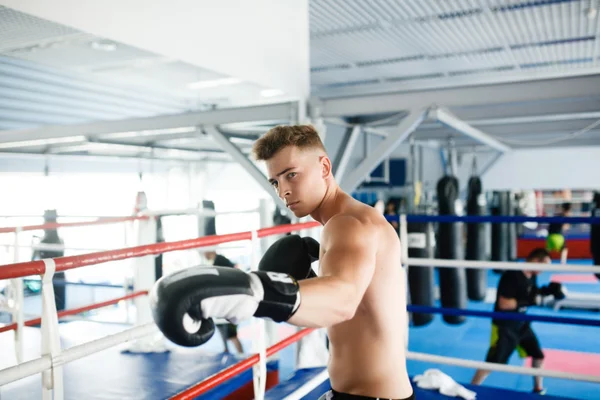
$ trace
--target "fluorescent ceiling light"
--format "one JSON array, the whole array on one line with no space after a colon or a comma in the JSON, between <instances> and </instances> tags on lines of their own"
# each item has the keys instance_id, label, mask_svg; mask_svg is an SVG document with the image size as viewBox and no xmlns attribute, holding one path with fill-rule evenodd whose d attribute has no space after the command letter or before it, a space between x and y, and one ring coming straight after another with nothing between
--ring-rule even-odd
<instances>
[{"instance_id":1,"label":"fluorescent ceiling light","mask_svg":"<svg viewBox=\"0 0 600 400\"><path fill-rule=\"evenodd\" d=\"M92 41L90 45L93 49L97 50L110 52L112 51L116 51L117 47L116 43L109 41Z\"/></svg>"},{"instance_id":2,"label":"fluorescent ceiling light","mask_svg":"<svg viewBox=\"0 0 600 400\"><path fill-rule=\"evenodd\" d=\"M265 89L260 92L260 95L263 97L273 97L283 95L284 93L282 90L278 89Z\"/></svg>"},{"instance_id":3,"label":"fluorescent ceiling light","mask_svg":"<svg viewBox=\"0 0 600 400\"><path fill-rule=\"evenodd\" d=\"M194 89L204 89L238 84L242 82L240 79L234 78L221 78L223 79L205 80L199 81L189 84L189 88Z\"/></svg>"},{"instance_id":4,"label":"fluorescent ceiling light","mask_svg":"<svg viewBox=\"0 0 600 400\"><path fill-rule=\"evenodd\" d=\"M173 128L157 130L132 131L126 132L118 132L106 134L99 135L99 138L104 139L118 139L137 138L149 136L165 135L166 136L174 134L192 132L196 131L198 129L195 127L183 127L179 128Z\"/></svg>"}]
</instances>

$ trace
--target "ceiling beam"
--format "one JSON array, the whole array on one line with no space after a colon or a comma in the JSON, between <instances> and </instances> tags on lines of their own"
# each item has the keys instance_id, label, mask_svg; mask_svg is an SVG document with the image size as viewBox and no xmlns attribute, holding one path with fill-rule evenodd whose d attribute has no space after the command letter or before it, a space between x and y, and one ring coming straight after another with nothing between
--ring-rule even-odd
<instances>
[{"instance_id":1,"label":"ceiling beam","mask_svg":"<svg viewBox=\"0 0 600 400\"><path fill-rule=\"evenodd\" d=\"M511 150L510 147L478 129L462 121L444 108L437 108L429 111L429 117L438 121L452 129L479 142L503 153Z\"/></svg>"},{"instance_id":2,"label":"ceiling beam","mask_svg":"<svg viewBox=\"0 0 600 400\"><path fill-rule=\"evenodd\" d=\"M536 80L499 84L483 84L476 86L470 86L414 91L400 91L393 93L362 95L347 97L312 99L311 104L311 112L319 117L326 118L345 117L393 112L410 109L414 107L426 107L433 104L450 108L474 105L479 106L489 104L544 101L570 98L599 97L597 88L600 84L600 70L594 75L571 77L558 79Z\"/></svg>"},{"instance_id":3,"label":"ceiling beam","mask_svg":"<svg viewBox=\"0 0 600 400\"><path fill-rule=\"evenodd\" d=\"M203 129L207 134L211 136L221 145L222 149L230 155L233 159L235 161L240 164L245 171L269 194L282 213L289 215L290 213L287 207L281 198L280 199L273 187L267 178L251 160L217 128L213 126L204 126Z\"/></svg>"},{"instance_id":4,"label":"ceiling beam","mask_svg":"<svg viewBox=\"0 0 600 400\"><path fill-rule=\"evenodd\" d=\"M356 143L361 133L361 127L358 125L347 128L343 139L335 159L334 166L334 175L337 182L341 182L345 173Z\"/></svg>"},{"instance_id":5,"label":"ceiling beam","mask_svg":"<svg viewBox=\"0 0 600 400\"><path fill-rule=\"evenodd\" d=\"M389 130L389 134L366 159L365 159L340 183L340 187L347 192L353 192L377 166L397 148L397 146L407 138L427 116L427 110L414 109L410 111L408 115L400 121L396 128Z\"/></svg>"},{"instance_id":6,"label":"ceiling beam","mask_svg":"<svg viewBox=\"0 0 600 400\"><path fill-rule=\"evenodd\" d=\"M262 121L292 121L299 110L297 101L236 108L228 108L153 117L70 125L48 126L33 129L0 131L0 143L29 140L34 140L82 135L91 136L120 132L127 132L166 129L186 127L194 127L204 125L218 125L237 122Z\"/></svg>"}]
</instances>

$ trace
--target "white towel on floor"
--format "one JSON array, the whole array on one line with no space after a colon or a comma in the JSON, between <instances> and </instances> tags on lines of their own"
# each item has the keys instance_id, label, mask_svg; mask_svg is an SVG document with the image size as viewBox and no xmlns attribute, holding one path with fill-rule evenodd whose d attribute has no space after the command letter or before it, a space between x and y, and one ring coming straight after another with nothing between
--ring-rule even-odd
<instances>
[{"instance_id":1,"label":"white towel on floor","mask_svg":"<svg viewBox=\"0 0 600 400\"><path fill-rule=\"evenodd\" d=\"M445 374L438 369L428 369L422 375L418 375L413 378L419 388L428 389L438 389L441 394L452 397L461 397L466 400L476 400L476 393L467 389L453 380L451 377Z\"/></svg>"}]
</instances>

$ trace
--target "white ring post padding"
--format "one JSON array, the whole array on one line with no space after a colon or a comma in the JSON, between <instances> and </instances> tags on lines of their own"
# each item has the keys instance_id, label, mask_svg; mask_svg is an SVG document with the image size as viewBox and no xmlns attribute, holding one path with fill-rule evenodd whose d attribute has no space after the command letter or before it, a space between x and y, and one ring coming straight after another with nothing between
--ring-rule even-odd
<instances>
[{"instance_id":1,"label":"white ring post padding","mask_svg":"<svg viewBox=\"0 0 600 400\"><path fill-rule=\"evenodd\" d=\"M155 256L150 255L133 259L134 275L134 292L139 291L146 291L150 292L156 281L155 266ZM130 343L127 350L133 353L160 353L169 351L163 333L157 333L156 335L148 336ZM136 231L136 245L142 245L155 244L157 240L157 226L155 217L147 219L135 221L134 227ZM153 322L149 296L138 296L133 299L136 312L136 320L135 325L142 325Z\"/></svg>"},{"instance_id":2,"label":"white ring post padding","mask_svg":"<svg viewBox=\"0 0 600 400\"><path fill-rule=\"evenodd\" d=\"M127 342L160 332L154 323L149 323L144 325L139 326L92 341L81 344L64 350L60 358L55 359L53 364L51 357L47 355L37 359L15 366L0 370L0 386L13 382L31 375L37 374L54 366L61 366L67 363Z\"/></svg>"},{"instance_id":3,"label":"white ring post padding","mask_svg":"<svg viewBox=\"0 0 600 400\"><path fill-rule=\"evenodd\" d=\"M399 232L401 248L401 266L404 270L404 287L406 291L406 296L407 302L410 302L410 296L408 280L408 270L409 266L408 259L409 261L408 252L408 234L406 214L401 214L399 217ZM406 321L407 321L405 333L405 350L409 349L408 348L409 338L409 329L411 320L410 318L410 314L407 310L406 315Z\"/></svg>"},{"instance_id":4,"label":"white ring post padding","mask_svg":"<svg viewBox=\"0 0 600 400\"><path fill-rule=\"evenodd\" d=\"M253 324L254 326L256 335L252 343L252 351L259 354L259 362L253 366L253 378L254 396L255 400L263 400L266 389L266 348L267 344L266 337L266 321L263 319L255 319ZM257 271L260 258L259 254L260 248L260 244L257 231L253 230L251 233L250 249L251 253L251 271Z\"/></svg>"},{"instance_id":5,"label":"white ring post padding","mask_svg":"<svg viewBox=\"0 0 600 400\"><path fill-rule=\"evenodd\" d=\"M21 363L23 360L24 344L24 292L23 277L10 280L11 291L14 297L13 299L14 303L11 310L12 318L17 324L17 328L14 333L15 348L15 352L17 363ZM14 233L13 263L17 263L20 261L19 250L19 241L22 228L17 226Z\"/></svg>"},{"instance_id":6,"label":"white ring post padding","mask_svg":"<svg viewBox=\"0 0 600 400\"><path fill-rule=\"evenodd\" d=\"M600 376L558 371L554 370L548 370L541 368L537 368L523 367L486 362L461 359L457 358L441 356L423 353L412 352L408 351L406 355L406 359L444 364L469 368L489 370L492 371L513 373L525 375L537 376L551 378L557 378L580 381L600 383Z\"/></svg>"},{"instance_id":7,"label":"white ring post padding","mask_svg":"<svg viewBox=\"0 0 600 400\"><path fill-rule=\"evenodd\" d=\"M408 267L408 235L406 215L402 213L399 217L401 250L402 263Z\"/></svg>"},{"instance_id":8,"label":"white ring post padding","mask_svg":"<svg viewBox=\"0 0 600 400\"><path fill-rule=\"evenodd\" d=\"M408 258L408 263L412 266L443 267L464 268L487 269L518 270L552 271L557 272L579 272L600 273L600 267L571 264L548 264L524 262L510 262L488 261L457 260L417 258Z\"/></svg>"},{"instance_id":9,"label":"white ring post padding","mask_svg":"<svg viewBox=\"0 0 600 400\"><path fill-rule=\"evenodd\" d=\"M42 371L42 398L45 400L62 400L64 397L63 374L62 367L55 365L60 358L61 354L61 350L57 311L53 286L53 279L56 268L55 263L53 259L44 259L45 271L42 277L42 310L41 325L42 347L42 355L49 355L53 364L49 370Z\"/></svg>"},{"instance_id":10,"label":"white ring post padding","mask_svg":"<svg viewBox=\"0 0 600 400\"><path fill-rule=\"evenodd\" d=\"M283 400L301 400L313 390L325 381L325 380L329 378L328 370L324 368L324 370L314 377L309 380L303 385L299 388L290 394L283 398Z\"/></svg>"}]
</instances>

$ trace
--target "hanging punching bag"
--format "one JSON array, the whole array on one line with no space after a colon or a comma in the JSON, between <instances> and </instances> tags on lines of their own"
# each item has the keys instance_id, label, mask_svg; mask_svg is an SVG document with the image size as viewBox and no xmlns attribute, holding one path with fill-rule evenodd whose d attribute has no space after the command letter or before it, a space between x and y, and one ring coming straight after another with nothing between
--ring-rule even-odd
<instances>
[{"instance_id":1,"label":"hanging punching bag","mask_svg":"<svg viewBox=\"0 0 600 400\"><path fill-rule=\"evenodd\" d=\"M481 223L467 223L467 238L465 260L485 260L485 225ZM469 178L466 209L468 216L481 216L485 214L486 208L486 202L485 197L482 192L482 184L479 177L475 176ZM469 299L479 301L484 300L487 288L487 273L485 269L466 268L467 288L467 294Z\"/></svg>"},{"instance_id":2,"label":"hanging punching bag","mask_svg":"<svg viewBox=\"0 0 600 400\"><path fill-rule=\"evenodd\" d=\"M53 277L53 285L54 295L57 311L66 310L66 291L65 280L66 282L65 272L56 272ZM44 235L39 244L60 245L64 245L64 241L60 237L56 228L44 229ZM37 250L33 252L32 260L56 258L64 256L64 250L60 249L54 250ZM56 210L45 210L44 215L44 224L53 224L57 223L57 214Z\"/></svg>"},{"instance_id":3,"label":"hanging punching bag","mask_svg":"<svg viewBox=\"0 0 600 400\"><path fill-rule=\"evenodd\" d=\"M593 223L595 224L591 224L590 233L590 248L593 258L593 265L600 266L600 224ZM600 192L595 192L593 198L592 204L591 217L600 218ZM599 279L600 277L600 273L594 273Z\"/></svg>"},{"instance_id":4,"label":"hanging punching bag","mask_svg":"<svg viewBox=\"0 0 600 400\"><path fill-rule=\"evenodd\" d=\"M508 227L506 223L492 223L491 238L491 261L508 261ZM507 192L495 191L493 192L491 214L494 216L502 216L507 215L507 207L508 201L507 196ZM501 273L503 270L494 269L494 272Z\"/></svg>"},{"instance_id":5,"label":"hanging punching bag","mask_svg":"<svg viewBox=\"0 0 600 400\"><path fill-rule=\"evenodd\" d=\"M203 236L216 235L216 220L214 216L204 215L199 217L199 237ZM202 209L209 211L215 211L215 206L213 201L203 200L202 203Z\"/></svg>"},{"instance_id":6,"label":"hanging punching bag","mask_svg":"<svg viewBox=\"0 0 600 400\"><path fill-rule=\"evenodd\" d=\"M433 267L417 266L408 266L408 279L411 304L434 307L434 272ZM433 229L431 223L407 223L407 234L408 254L409 258L434 258L433 243ZM433 314L418 313L412 313L412 321L414 326L420 326L425 325L431 322L433 318Z\"/></svg>"},{"instance_id":7,"label":"hanging punching bag","mask_svg":"<svg viewBox=\"0 0 600 400\"><path fill-rule=\"evenodd\" d=\"M466 276L463 268L438 267L440 284L440 295L442 307L449 308L458 308L462 309L466 308L467 299L466 294ZM441 259L445 259L458 260L463 259L462 242L462 223L440 223L438 234L438 254ZM459 215L460 211L458 199L459 188L457 178L450 176L445 176L438 181L437 187L438 205L439 215ZM458 324L462 323L467 319L463 316L458 316L444 315L443 320L450 324Z\"/></svg>"},{"instance_id":8,"label":"hanging punching bag","mask_svg":"<svg viewBox=\"0 0 600 400\"><path fill-rule=\"evenodd\" d=\"M515 261L517 258L516 254L517 230L517 223L507 223L507 260L511 261ZM507 192L506 198L507 202L507 216L515 216L517 213L517 202L514 193Z\"/></svg>"},{"instance_id":9,"label":"hanging punching bag","mask_svg":"<svg viewBox=\"0 0 600 400\"><path fill-rule=\"evenodd\" d=\"M155 257L155 278L156 280L160 279L163 275L163 252ZM158 216L156 219L156 243L162 243L165 241L163 232L162 223L162 216Z\"/></svg>"}]
</instances>

